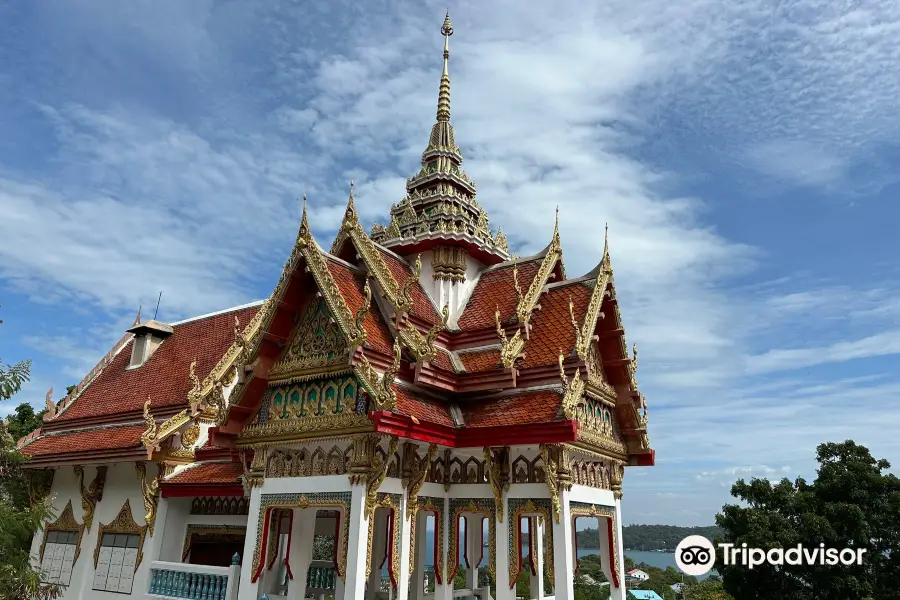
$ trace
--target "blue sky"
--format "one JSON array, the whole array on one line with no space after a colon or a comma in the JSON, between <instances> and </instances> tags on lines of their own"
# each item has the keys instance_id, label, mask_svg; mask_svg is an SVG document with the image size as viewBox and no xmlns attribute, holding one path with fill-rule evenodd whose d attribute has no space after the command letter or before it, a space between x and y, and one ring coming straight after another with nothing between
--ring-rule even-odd
<instances>
[{"instance_id":1,"label":"blue sky","mask_svg":"<svg viewBox=\"0 0 900 600\"><path fill-rule=\"evenodd\" d=\"M490 4L452 1L451 71L454 125L480 200L522 256L548 243L557 204L568 273L577 277L601 258L603 224L609 221L612 255L628 338L640 347L639 382L648 399L657 467L626 471L625 521L708 525L737 477L814 475L816 444L853 438L882 458L900 459L897 435L900 338L896 226L900 185L900 124L897 117L900 6L893 2L713 2L709 0L583 3L565 0L545 6L501 0ZM163 290L159 319L171 321L264 298L270 293L295 235L303 193L309 195L311 224L322 246L330 245L344 209L349 179L356 179L357 205L364 221L383 220L417 166L435 114L444 5L431 2L193 2L9 2L0 9L0 333L2 361L34 360L33 381L15 400L41 405L50 385L58 396L87 372L129 325L141 303L146 317Z\"/></svg>"}]
</instances>

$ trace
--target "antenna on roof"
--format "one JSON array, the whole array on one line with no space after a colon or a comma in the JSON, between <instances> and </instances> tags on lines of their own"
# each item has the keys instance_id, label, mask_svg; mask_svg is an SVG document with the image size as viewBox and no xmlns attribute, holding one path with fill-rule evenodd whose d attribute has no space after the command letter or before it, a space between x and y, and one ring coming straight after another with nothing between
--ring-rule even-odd
<instances>
[{"instance_id":1,"label":"antenna on roof","mask_svg":"<svg viewBox=\"0 0 900 600\"><path fill-rule=\"evenodd\" d=\"M161 298L162 292L161 290L158 297L158 299L155 312L154 313L154 318L152 319L156 320L159 306Z\"/></svg>"}]
</instances>

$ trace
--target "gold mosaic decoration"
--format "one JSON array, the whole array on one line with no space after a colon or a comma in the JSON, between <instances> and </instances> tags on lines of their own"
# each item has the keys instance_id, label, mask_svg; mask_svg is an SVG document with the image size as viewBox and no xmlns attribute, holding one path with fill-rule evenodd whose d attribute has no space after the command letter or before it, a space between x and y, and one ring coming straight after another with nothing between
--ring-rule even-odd
<instances>
[{"instance_id":1,"label":"gold mosaic decoration","mask_svg":"<svg viewBox=\"0 0 900 600\"><path fill-rule=\"evenodd\" d=\"M39 562L42 563L43 561L48 535L51 531L64 532L76 532L77 536L73 561L73 568L80 554L81 548L81 544L86 526L77 522L74 517L72 502L71 499L60 514L56 521L44 525L44 533L39 552Z\"/></svg>"},{"instance_id":2,"label":"gold mosaic decoration","mask_svg":"<svg viewBox=\"0 0 900 600\"><path fill-rule=\"evenodd\" d=\"M347 366L348 356L348 349L345 338L339 327L333 319L324 298L311 301L297 326L291 342L280 361L272 367L271 373L274 378L288 374L310 372L337 365ZM361 323L357 329L362 329ZM354 324L358 321L354 317Z\"/></svg>"},{"instance_id":3,"label":"gold mosaic decoration","mask_svg":"<svg viewBox=\"0 0 900 600\"><path fill-rule=\"evenodd\" d=\"M568 449L560 444L540 444L540 451L545 473L546 481L551 498L556 523L560 523L561 516L560 491L570 489L572 484Z\"/></svg>"},{"instance_id":4,"label":"gold mosaic decoration","mask_svg":"<svg viewBox=\"0 0 900 600\"><path fill-rule=\"evenodd\" d=\"M298 450L284 449L277 449L272 451L268 459L266 469L266 478L287 477L298 477L346 474L349 450L341 450L336 444L327 452L321 445L310 452L306 448Z\"/></svg>"},{"instance_id":5,"label":"gold mosaic decoration","mask_svg":"<svg viewBox=\"0 0 900 600\"><path fill-rule=\"evenodd\" d=\"M570 502L569 505L572 522L572 527L574 532L577 517L589 517L598 519L598 532L599 534L601 523L601 519L608 519L612 525L611 529L613 538L611 568L616 575L617 580L621 572L620 567L620 559L618 551L618 525L616 521L615 510L610 507L598 506L591 504L576 502ZM622 586L623 582L619 580L619 586Z\"/></svg>"},{"instance_id":6,"label":"gold mosaic decoration","mask_svg":"<svg viewBox=\"0 0 900 600\"><path fill-rule=\"evenodd\" d=\"M106 466L98 466L96 475L88 487L84 487L84 468L76 465L73 469L75 474L79 479L79 485L81 493L83 512L84 510L83 520L86 530L90 531L96 506L102 499L108 467Z\"/></svg>"},{"instance_id":7,"label":"gold mosaic decoration","mask_svg":"<svg viewBox=\"0 0 900 600\"><path fill-rule=\"evenodd\" d=\"M110 523L106 525L101 523L98 528L98 533L96 546L94 554L94 568L97 568L103 534L130 534L139 536L138 550L135 563L135 573L142 560L144 542L148 528L147 525L139 526L134 520L129 500L127 499L115 519Z\"/></svg>"},{"instance_id":8,"label":"gold mosaic decoration","mask_svg":"<svg viewBox=\"0 0 900 600\"><path fill-rule=\"evenodd\" d=\"M261 498L260 510L256 530L256 539L253 556L251 573L255 575L259 570L261 562L263 529L267 512L271 509L288 509L293 508L304 509L311 508L327 510L338 510L340 515L342 535L340 540L335 540L336 563L337 576L345 577L347 561L347 552L349 537L350 492L336 492L334 493L291 494L263 494Z\"/></svg>"},{"instance_id":9,"label":"gold mosaic decoration","mask_svg":"<svg viewBox=\"0 0 900 600\"><path fill-rule=\"evenodd\" d=\"M503 481L501 470L502 459L507 456L506 452L509 448L493 451L488 447L484 447L485 471L489 483L490 483L494 496L496 513L498 522L503 522L504 513L503 506L503 493L509 491L509 481Z\"/></svg>"},{"instance_id":10,"label":"gold mosaic decoration","mask_svg":"<svg viewBox=\"0 0 900 600\"><path fill-rule=\"evenodd\" d=\"M399 583L401 563L400 556L400 549L402 540L400 528L400 494L378 493L370 513L367 505L368 519L368 537L366 561L366 573L371 573L374 535L375 527L375 511L379 508L385 508L390 510L387 525L392 532L391 547L391 568L390 575L392 587L396 591Z\"/></svg>"},{"instance_id":11,"label":"gold mosaic decoration","mask_svg":"<svg viewBox=\"0 0 900 600\"><path fill-rule=\"evenodd\" d=\"M379 410L393 410L396 405L396 396L393 388L393 384L400 369L401 363L401 352L400 341L399 337L394 339L393 354L393 362L391 367L380 377L365 356L360 356L360 360L353 368L354 373L369 393L375 407Z\"/></svg>"},{"instance_id":12,"label":"gold mosaic decoration","mask_svg":"<svg viewBox=\"0 0 900 600\"><path fill-rule=\"evenodd\" d=\"M459 518L465 513L471 513L484 516L488 519L489 557L488 571L492 577L496 577L496 517L493 499L468 499L452 498L450 502L450 521L449 543L447 553L447 577L445 581L452 582L459 567ZM469 557L473 560L477 557Z\"/></svg>"},{"instance_id":13,"label":"gold mosaic decoration","mask_svg":"<svg viewBox=\"0 0 900 600\"><path fill-rule=\"evenodd\" d=\"M410 562L410 577L414 573L416 565L414 554L418 514L429 512L434 514L434 558L435 563L433 566L438 585L444 580L443 563L443 554L444 528L442 516L444 503L442 498L424 497L417 497L413 515L411 519L410 538L411 557Z\"/></svg>"},{"instance_id":14,"label":"gold mosaic decoration","mask_svg":"<svg viewBox=\"0 0 900 600\"><path fill-rule=\"evenodd\" d=\"M147 429L141 434L141 441L147 450L147 456L148 460L152 458L154 451L159 451L163 442L182 428L183 426L191 421L191 417L187 409L183 410L160 424L157 424L151 412L151 399L149 396L143 407L143 416Z\"/></svg>"},{"instance_id":15,"label":"gold mosaic decoration","mask_svg":"<svg viewBox=\"0 0 900 600\"><path fill-rule=\"evenodd\" d=\"M430 329L425 336L414 326L410 324L404 327L399 330L399 338L415 357L416 361L428 361L433 360L436 353L435 341L440 333L446 329L447 322L449 318L449 306L445 305L441 312L441 320Z\"/></svg>"},{"instance_id":16,"label":"gold mosaic decoration","mask_svg":"<svg viewBox=\"0 0 900 600\"><path fill-rule=\"evenodd\" d=\"M547 500L539 499L509 499L511 517L508 524L509 575L510 590L514 588L520 572L521 519L527 516L531 517L528 534L531 538L531 545L533 549L536 538L533 526L535 521L541 518L548 523L550 519L551 506ZM555 580L553 527L545 527L544 534L545 545L544 554L544 561L545 573L550 582ZM534 555L530 558L534 562Z\"/></svg>"}]
</instances>

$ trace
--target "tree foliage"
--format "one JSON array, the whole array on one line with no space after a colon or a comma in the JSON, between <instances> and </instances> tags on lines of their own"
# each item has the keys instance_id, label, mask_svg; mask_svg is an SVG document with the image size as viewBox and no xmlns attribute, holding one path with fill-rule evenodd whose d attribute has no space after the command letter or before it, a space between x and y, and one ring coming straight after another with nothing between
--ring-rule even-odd
<instances>
[{"instance_id":1,"label":"tree foliage","mask_svg":"<svg viewBox=\"0 0 900 600\"><path fill-rule=\"evenodd\" d=\"M59 596L61 592L59 586L45 582L40 571L31 566L30 550L33 534L48 518L52 518L48 504L30 502L27 490L27 483L21 467L26 458L16 451L16 439L28 433L39 425L40 419L29 405L22 404L7 418L8 428L5 422L0 423L0 598L7 600L50 600ZM0 401L9 400L28 379L30 363L26 361L12 367L0 367Z\"/></svg>"},{"instance_id":2,"label":"tree foliage","mask_svg":"<svg viewBox=\"0 0 900 600\"><path fill-rule=\"evenodd\" d=\"M686 537L692 535L700 535L712 539L723 534L722 530L717 526L695 527L684 527L665 525L629 525L622 528L624 547L629 550L666 550L673 551L679 542ZM589 528L576 532L578 548L598 548L600 541L598 530L593 528Z\"/></svg>"},{"instance_id":3,"label":"tree foliage","mask_svg":"<svg viewBox=\"0 0 900 600\"><path fill-rule=\"evenodd\" d=\"M775 548L791 548L801 544L806 548L866 548L862 565L760 565L751 570L739 565L724 566L717 556L717 570L722 574L724 587L736 600L754 599L829 600L847 599L876 600L895 598L900 584L900 479L885 471L891 467L886 460L876 460L865 447L847 442L821 444L816 451L819 467L816 480L811 484L799 477L794 483L786 479L774 484L766 479L740 480L733 485L732 494L745 505L726 505L716 522L724 531L721 541L767 550Z\"/></svg>"}]
</instances>

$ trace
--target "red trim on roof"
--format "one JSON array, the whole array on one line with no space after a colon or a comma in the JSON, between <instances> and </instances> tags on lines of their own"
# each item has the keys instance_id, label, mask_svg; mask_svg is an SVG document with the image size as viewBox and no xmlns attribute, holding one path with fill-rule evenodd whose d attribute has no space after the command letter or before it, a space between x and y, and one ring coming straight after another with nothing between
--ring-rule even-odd
<instances>
[{"instance_id":1,"label":"red trim on roof","mask_svg":"<svg viewBox=\"0 0 900 600\"><path fill-rule=\"evenodd\" d=\"M453 428L421 421L417 425L409 417L385 411L376 411L369 415L375 426L375 432L400 436L408 439L438 444L454 448L570 442L577 441L577 421L568 420L545 423L536 423L525 426L513 425L473 428Z\"/></svg>"}]
</instances>

